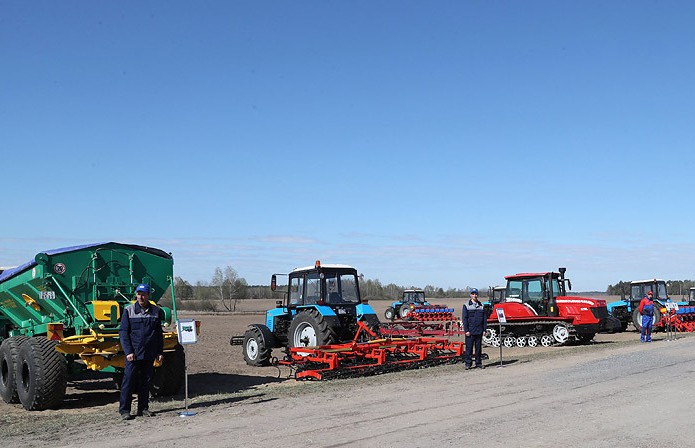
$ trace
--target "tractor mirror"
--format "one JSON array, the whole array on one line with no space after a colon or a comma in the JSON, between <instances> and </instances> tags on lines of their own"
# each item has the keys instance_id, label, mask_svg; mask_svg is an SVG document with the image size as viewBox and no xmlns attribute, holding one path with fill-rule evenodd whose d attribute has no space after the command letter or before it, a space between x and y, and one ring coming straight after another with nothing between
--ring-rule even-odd
<instances>
[{"instance_id":1,"label":"tractor mirror","mask_svg":"<svg viewBox=\"0 0 695 448\"><path fill-rule=\"evenodd\" d=\"M276 276L274 273L271 277L271 283L270 287L272 291L275 291L277 288L277 283Z\"/></svg>"},{"instance_id":2,"label":"tractor mirror","mask_svg":"<svg viewBox=\"0 0 695 448\"><path fill-rule=\"evenodd\" d=\"M279 300L278 300L274 303L276 303L276 308L282 308L283 306L283 301Z\"/></svg>"}]
</instances>

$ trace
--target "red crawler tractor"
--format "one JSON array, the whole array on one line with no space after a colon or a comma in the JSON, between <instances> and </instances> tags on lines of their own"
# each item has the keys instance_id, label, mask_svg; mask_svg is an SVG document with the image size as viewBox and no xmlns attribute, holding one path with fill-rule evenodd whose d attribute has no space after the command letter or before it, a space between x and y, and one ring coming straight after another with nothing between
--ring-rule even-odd
<instances>
[{"instance_id":1,"label":"red crawler tractor","mask_svg":"<svg viewBox=\"0 0 695 448\"><path fill-rule=\"evenodd\" d=\"M483 340L488 344L495 346L502 344L508 347L515 346L547 346L575 341L587 342L592 340L596 333L606 329L609 319L605 300L592 298L568 296L566 291L572 287L569 279L565 278L566 268L559 268L559 272L522 273L506 277L507 283L504 300L491 305L488 329ZM498 309L503 310L506 320L501 326L502 331L499 335Z\"/></svg>"}]
</instances>

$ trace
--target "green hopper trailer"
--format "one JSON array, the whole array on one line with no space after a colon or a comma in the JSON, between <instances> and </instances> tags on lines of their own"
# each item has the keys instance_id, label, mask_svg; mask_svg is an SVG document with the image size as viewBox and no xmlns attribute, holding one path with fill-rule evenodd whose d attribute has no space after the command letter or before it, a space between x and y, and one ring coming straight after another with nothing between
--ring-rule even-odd
<instances>
[{"instance_id":1,"label":"green hopper trailer","mask_svg":"<svg viewBox=\"0 0 695 448\"><path fill-rule=\"evenodd\" d=\"M175 326L176 312L172 255L159 249L138 245L107 242L61 248L38 253L33 260L15 268L0 271L0 396L5 402L22 404L28 411L59 407L65 395L67 380L81 371L91 370L113 375L118 386L125 364L125 356L119 342L120 317L125 307L133 301L134 291L139 283L151 284L151 301L157 303L167 289L171 287L172 309L162 306L165 355L163 365L156 366L151 388L154 395L173 395L180 389L185 378L185 362L183 348L179 345Z\"/></svg>"}]
</instances>

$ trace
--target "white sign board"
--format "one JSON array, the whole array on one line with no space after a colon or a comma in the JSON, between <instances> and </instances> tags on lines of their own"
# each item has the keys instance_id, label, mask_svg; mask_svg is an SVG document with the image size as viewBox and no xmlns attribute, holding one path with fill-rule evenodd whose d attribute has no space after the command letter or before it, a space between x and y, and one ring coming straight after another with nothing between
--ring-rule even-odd
<instances>
[{"instance_id":1,"label":"white sign board","mask_svg":"<svg viewBox=\"0 0 695 448\"><path fill-rule=\"evenodd\" d=\"M678 311L679 309L678 303L672 302L667 302L666 301L665 306L668 311Z\"/></svg>"},{"instance_id":2,"label":"white sign board","mask_svg":"<svg viewBox=\"0 0 695 448\"><path fill-rule=\"evenodd\" d=\"M198 342L198 339L196 329L196 321L192 319L185 319L181 320L177 320L177 324L178 342L183 345L188 344L193 344Z\"/></svg>"},{"instance_id":3,"label":"white sign board","mask_svg":"<svg viewBox=\"0 0 695 448\"><path fill-rule=\"evenodd\" d=\"M496 311L497 316L500 323L507 323L506 320L505 313L504 315L504 310L500 308L497 308Z\"/></svg>"}]
</instances>

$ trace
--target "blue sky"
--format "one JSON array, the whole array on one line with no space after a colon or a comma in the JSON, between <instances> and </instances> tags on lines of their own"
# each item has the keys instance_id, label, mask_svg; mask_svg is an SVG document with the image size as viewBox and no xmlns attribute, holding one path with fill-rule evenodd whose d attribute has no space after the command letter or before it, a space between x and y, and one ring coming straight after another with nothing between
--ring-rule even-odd
<instances>
[{"instance_id":1,"label":"blue sky","mask_svg":"<svg viewBox=\"0 0 695 448\"><path fill-rule=\"evenodd\" d=\"M321 261L351 264L367 277L404 286L480 287L503 283L504 274L567 268L575 290L602 290L616 281L648 278L695 279L694 143L695 139L695 5L688 2L435 1L165 2L0 1L0 183L3 193L0 227L0 266L19 265L43 250L97 241L115 241L149 245L173 252L176 274L191 282L210 280L216 267L232 266L251 284L268 284L270 275Z\"/></svg>"}]
</instances>

